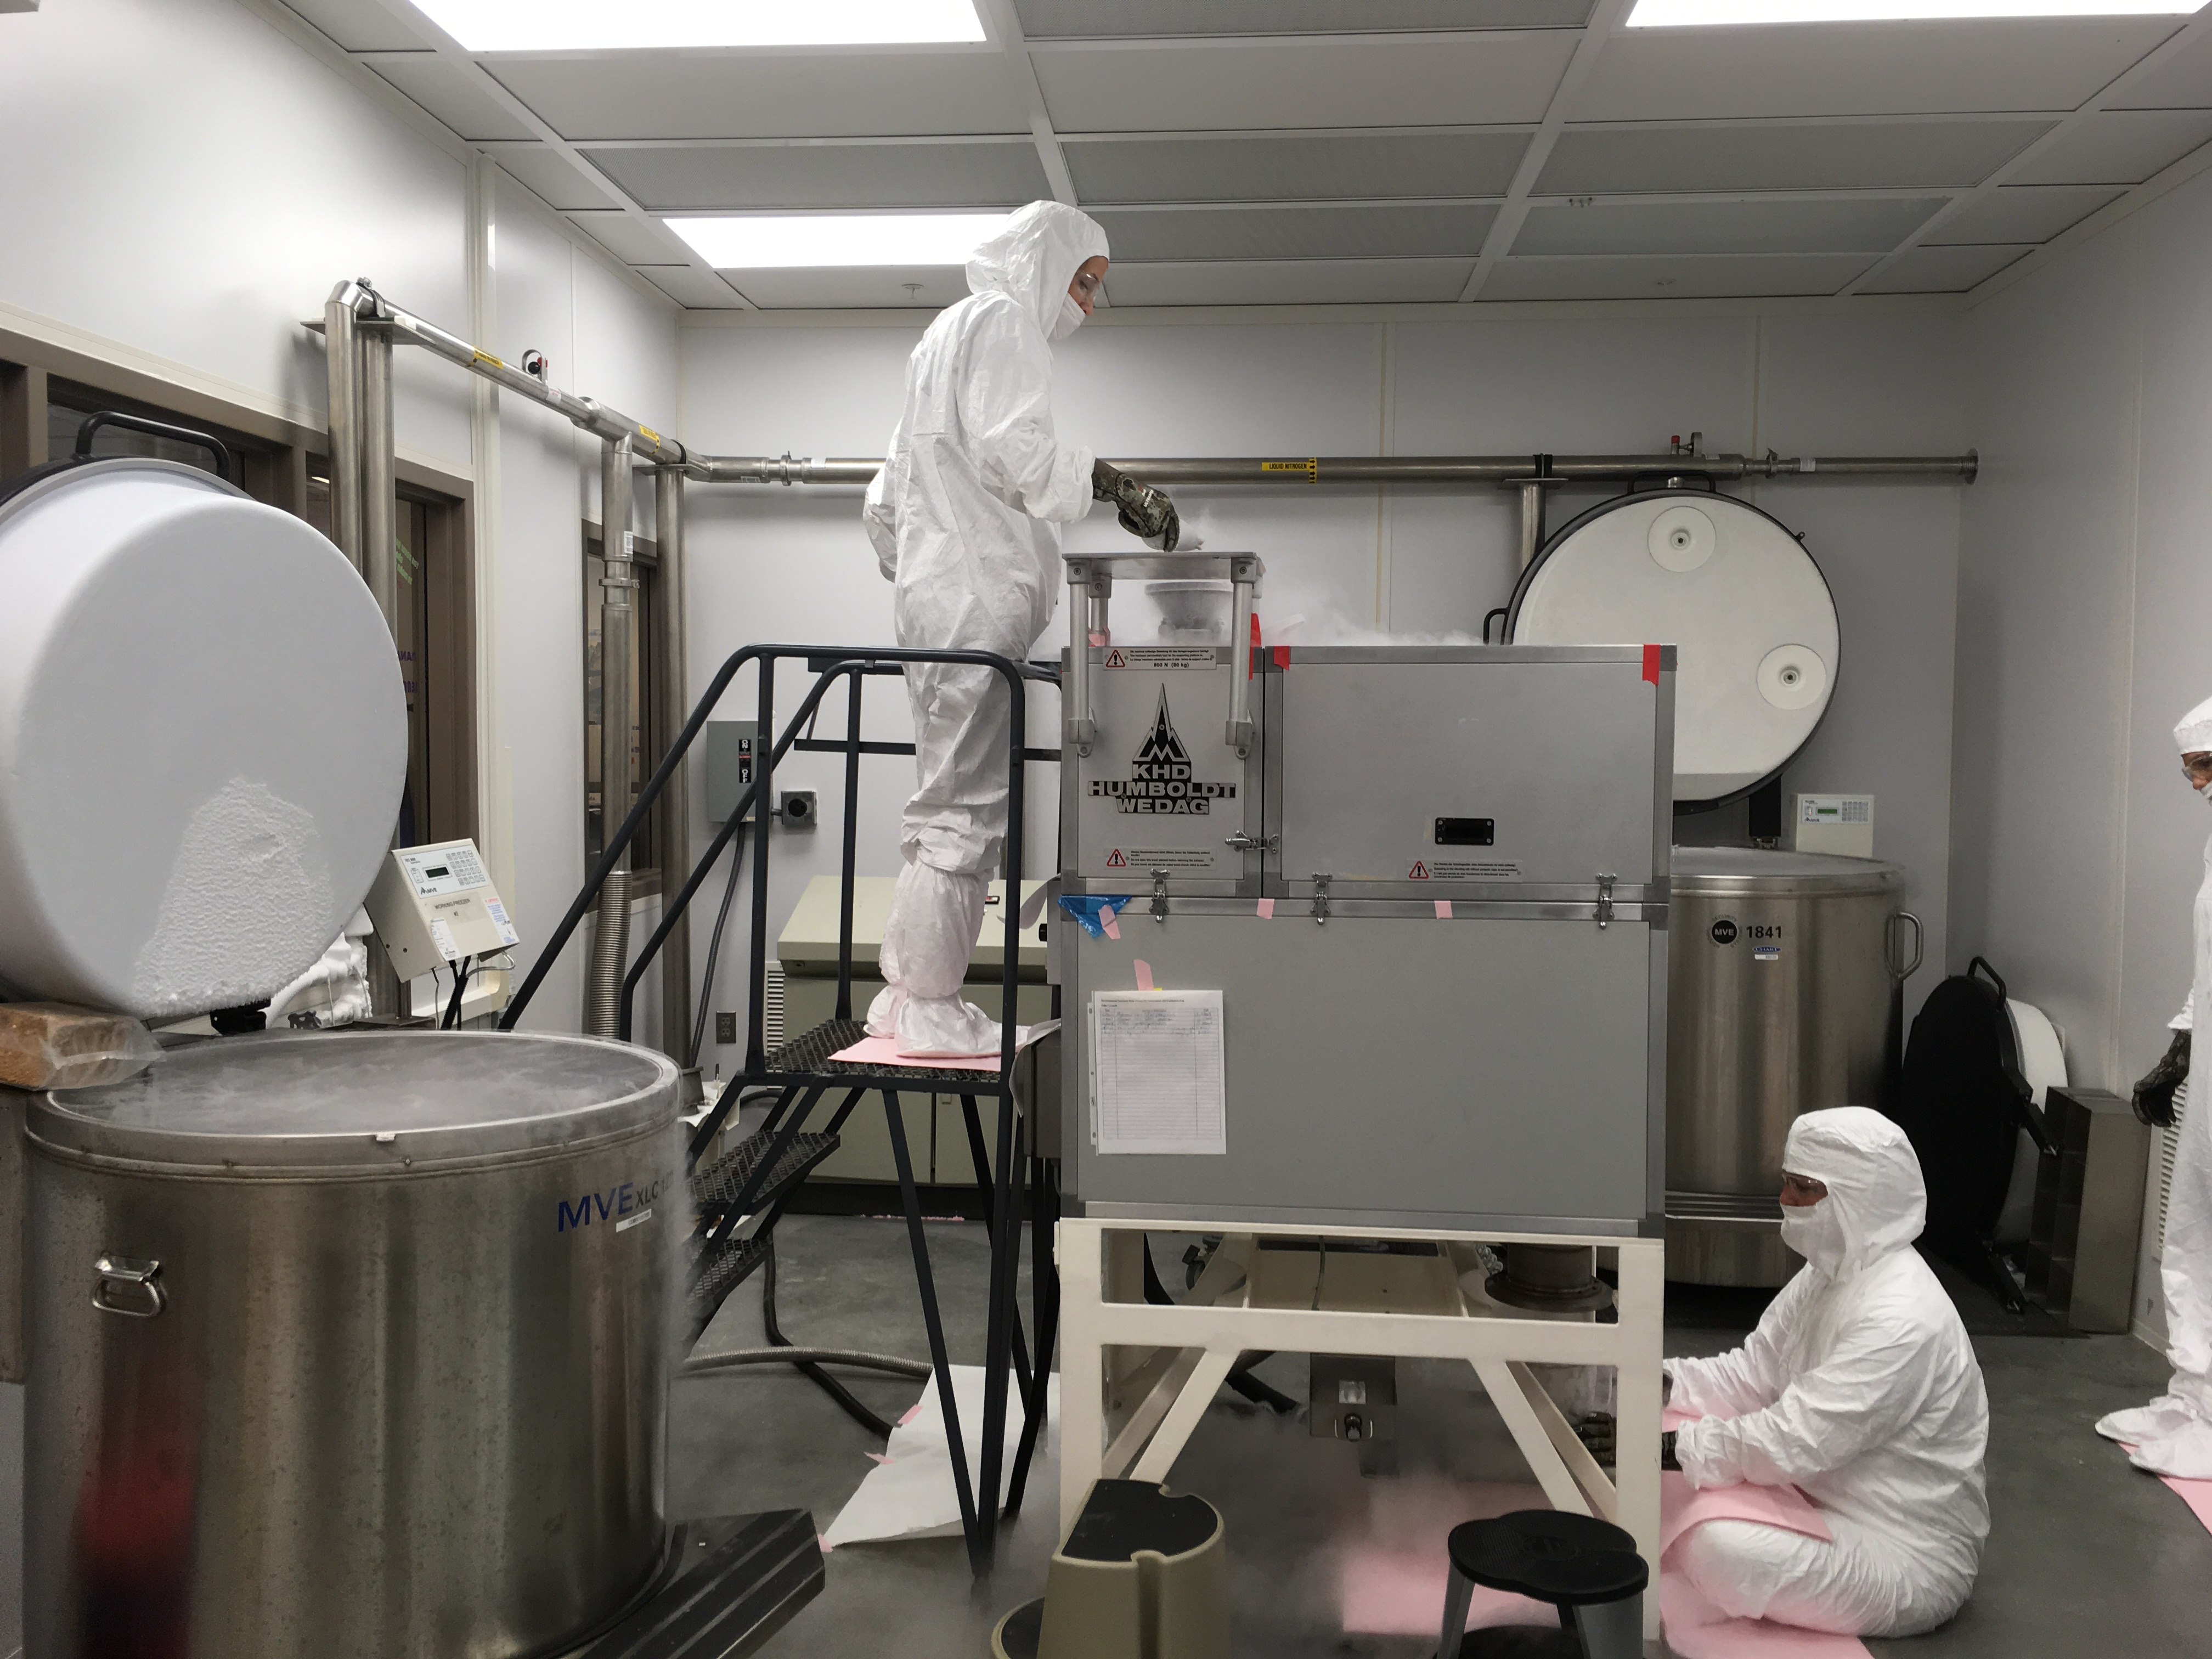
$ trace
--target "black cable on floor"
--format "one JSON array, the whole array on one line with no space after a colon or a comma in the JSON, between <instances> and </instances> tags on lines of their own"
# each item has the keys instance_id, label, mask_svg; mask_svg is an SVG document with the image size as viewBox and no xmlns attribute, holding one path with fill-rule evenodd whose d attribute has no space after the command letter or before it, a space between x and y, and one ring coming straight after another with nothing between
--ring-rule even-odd
<instances>
[{"instance_id":1,"label":"black cable on floor","mask_svg":"<svg viewBox=\"0 0 2212 1659\"><path fill-rule=\"evenodd\" d=\"M846 1413L875 1437L888 1441L893 1426L872 1413L820 1364L804 1360L793 1360L794 1364L836 1402ZM781 1347L795 1346L781 1331L775 1310L775 1254L772 1237L762 1264L762 1306L764 1332L769 1345Z\"/></svg>"}]
</instances>

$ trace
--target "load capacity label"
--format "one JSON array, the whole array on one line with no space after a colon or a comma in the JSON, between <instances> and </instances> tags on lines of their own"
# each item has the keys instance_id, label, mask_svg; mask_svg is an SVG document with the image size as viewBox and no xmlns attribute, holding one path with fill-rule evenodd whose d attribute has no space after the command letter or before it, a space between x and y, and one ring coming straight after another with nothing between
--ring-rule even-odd
<instances>
[{"instance_id":1,"label":"load capacity label","mask_svg":"<svg viewBox=\"0 0 2212 1659\"><path fill-rule=\"evenodd\" d=\"M1522 867L1517 861L1493 860L1477 860L1417 858L1410 860L1405 879L1469 882L1519 882L1522 878Z\"/></svg>"},{"instance_id":2,"label":"load capacity label","mask_svg":"<svg viewBox=\"0 0 2212 1659\"><path fill-rule=\"evenodd\" d=\"M1116 647L1108 649L1102 664L1106 669L1169 670L1174 671L1212 669L1218 665L1214 647Z\"/></svg>"}]
</instances>

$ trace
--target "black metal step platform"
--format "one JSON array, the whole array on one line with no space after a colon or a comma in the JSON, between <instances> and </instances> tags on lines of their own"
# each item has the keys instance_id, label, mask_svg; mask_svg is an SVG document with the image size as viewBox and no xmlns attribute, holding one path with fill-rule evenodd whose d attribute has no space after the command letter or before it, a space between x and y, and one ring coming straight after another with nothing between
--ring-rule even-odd
<instances>
[{"instance_id":1,"label":"black metal step platform","mask_svg":"<svg viewBox=\"0 0 2212 1659\"><path fill-rule=\"evenodd\" d=\"M826 1576L819 1539L811 1515L802 1510L784 1510L685 1523L665 1588L578 1655L574 1659L739 1659L756 1651L821 1590Z\"/></svg>"},{"instance_id":2,"label":"black metal step platform","mask_svg":"<svg viewBox=\"0 0 2212 1659\"><path fill-rule=\"evenodd\" d=\"M963 1067L933 1066L926 1063L889 1065L836 1060L831 1056L862 1040L867 1034L864 1023L852 1019L830 1020L792 1039L767 1056L762 1080L771 1084L812 1081L849 1086L867 1079L908 1080L937 1085L934 1091L956 1094L1000 1093L1000 1073Z\"/></svg>"},{"instance_id":3,"label":"black metal step platform","mask_svg":"<svg viewBox=\"0 0 2212 1659\"><path fill-rule=\"evenodd\" d=\"M728 1206L740 1196L771 1147L773 1136L757 1132L696 1172L691 1182L692 1201L701 1225L720 1220ZM828 1133L800 1133L793 1138L747 1206L755 1213L767 1210L840 1146L839 1137Z\"/></svg>"}]
</instances>

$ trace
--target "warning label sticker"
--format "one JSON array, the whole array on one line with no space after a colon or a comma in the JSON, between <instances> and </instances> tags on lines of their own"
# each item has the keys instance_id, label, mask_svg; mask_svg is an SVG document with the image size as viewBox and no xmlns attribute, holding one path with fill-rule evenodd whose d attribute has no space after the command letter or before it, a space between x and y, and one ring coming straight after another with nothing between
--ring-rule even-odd
<instances>
[{"instance_id":1,"label":"warning label sticker","mask_svg":"<svg viewBox=\"0 0 2212 1659\"><path fill-rule=\"evenodd\" d=\"M1521 865L1516 860L1449 860L1438 859L1425 861L1416 860L1411 866L1408 878L1469 882L1518 882L1522 878Z\"/></svg>"},{"instance_id":2,"label":"warning label sticker","mask_svg":"<svg viewBox=\"0 0 2212 1659\"><path fill-rule=\"evenodd\" d=\"M1115 848L1111 851L1106 861L1107 868L1126 868L1128 861L1122 849Z\"/></svg>"},{"instance_id":3,"label":"warning label sticker","mask_svg":"<svg viewBox=\"0 0 2212 1659\"><path fill-rule=\"evenodd\" d=\"M1215 649L1211 647L1114 647L1108 651L1102 665L1108 669L1164 670L1210 670L1218 665Z\"/></svg>"},{"instance_id":4,"label":"warning label sticker","mask_svg":"<svg viewBox=\"0 0 2212 1659\"><path fill-rule=\"evenodd\" d=\"M1215 854L1212 850L1202 848L1133 848L1127 850L1127 864L1141 871L1212 869L1215 863Z\"/></svg>"}]
</instances>

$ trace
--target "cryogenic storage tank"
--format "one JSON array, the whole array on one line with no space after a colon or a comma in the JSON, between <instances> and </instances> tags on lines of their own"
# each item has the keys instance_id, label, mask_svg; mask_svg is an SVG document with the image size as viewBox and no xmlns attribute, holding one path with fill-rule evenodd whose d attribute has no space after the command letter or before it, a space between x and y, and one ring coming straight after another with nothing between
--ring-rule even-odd
<instances>
[{"instance_id":1,"label":"cryogenic storage tank","mask_svg":"<svg viewBox=\"0 0 2212 1659\"><path fill-rule=\"evenodd\" d=\"M1781 1154L1790 1126L1802 1111L1880 1102L1893 986L1917 965L1919 921L1900 908L1904 873L1897 865L1839 856L1733 848L1675 848L1671 883L1668 1065L1668 1275L1674 1279L1723 1285L1780 1285L1797 1261L1779 1243ZM1911 958L1899 958L1900 931L1910 936Z\"/></svg>"},{"instance_id":2,"label":"cryogenic storage tank","mask_svg":"<svg viewBox=\"0 0 2212 1659\"><path fill-rule=\"evenodd\" d=\"M156 1653L179 1659L379 1659L402 1654L490 1659L562 1651L626 1608L662 1567L665 1401L677 1242L685 1230L672 1064L631 1046L556 1036L390 1032L240 1037L179 1050L130 1083L34 1097L28 1110L30 1267L25 1539L27 1653L40 1659Z\"/></svg>"}]
</instances>

